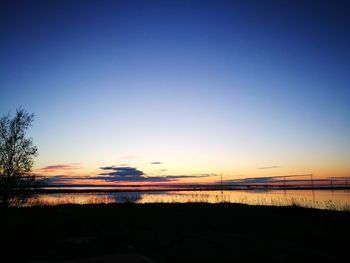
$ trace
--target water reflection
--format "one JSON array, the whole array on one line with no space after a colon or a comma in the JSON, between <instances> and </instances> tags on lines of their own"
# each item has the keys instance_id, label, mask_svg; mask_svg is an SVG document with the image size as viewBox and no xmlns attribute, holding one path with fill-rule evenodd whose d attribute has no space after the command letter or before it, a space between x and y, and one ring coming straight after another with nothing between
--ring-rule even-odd
<instances>
[{"instance_id":1,"label":"water reflection","mask_svg":"<svg viewBox=\"0 0 350 263\"><path fill-rule=\"evenodd\" d=\"M105 192L83 193L58 193L42 194L31 200L27 205L51 205L72 203L75 204L113 203L124 203L128 202L135 203L181 203L194 202L217 203L225 202L230 203L238 203L254 205L270 205L279 206L294 205L306 207L311 207L324 209L341 210L350 210L350 195L348 191L344 190L287 190L272 190L268 191L264 190L251 190L247 191L241 190L214 190L206 191L146 191L142 192L138 191L130 192Z\"/></svg>"}]
</instances>

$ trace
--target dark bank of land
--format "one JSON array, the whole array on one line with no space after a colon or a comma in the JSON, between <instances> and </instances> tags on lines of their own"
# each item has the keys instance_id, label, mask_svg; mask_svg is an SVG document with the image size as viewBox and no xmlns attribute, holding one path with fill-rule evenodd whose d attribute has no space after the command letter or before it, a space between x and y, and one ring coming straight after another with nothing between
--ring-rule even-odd
<instances>
[{"instance_id":1,"label":"dark bank of land","mask_svg":"<svg viewBox=\"0 0 350 263\"><path fill-rule=\"evenodd\" d=\"M177 184L171 185L147 185L143 186L135 185L105 185L101 186L91 185L49 185L43 188L34 191L30 189L30 192L39 194L66 193L78 193L121 192L147 192L152 191L152 192L175 191L208 191L215 190L213 191L222 190L263 190L267 191L272 190L350 190L348 183L341 185L335 185L331 186L325 185L294 185L272 184L241 184L237 185L203 184L192 185L186 184L181 185Z\"/></svg>"},{"instance_id":2,"label":"dark bank of land","mask_svg":"<svg viewBox=\"0 0 350 263\"><path fill-rule=\"evenodd\" d=\"M314 262L337 262L349 257L348 240L350 236L350 212L344 212L301 208L297 207L269 207L232 204L215 204L190 203L186 204L119 204L97 205L69 205L21 208L11 208L6 234L2 231L0 262L253 262L294 262L308 260Z\"/></svg>"}]
</instances>

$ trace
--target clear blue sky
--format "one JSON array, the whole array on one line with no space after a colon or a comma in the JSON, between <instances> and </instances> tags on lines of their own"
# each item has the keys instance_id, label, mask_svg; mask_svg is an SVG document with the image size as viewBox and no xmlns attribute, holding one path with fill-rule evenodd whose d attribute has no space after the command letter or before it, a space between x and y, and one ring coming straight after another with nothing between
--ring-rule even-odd
<instances>
[{"instance_id":1,"label":"clear blue sky","mask_svg":"<svg viewBox=\"0 0 350 263\"><path fill-rule=\"evenodd\" d=\"M0 1L0 81L1 97L0 114L21 106L37 115L31 132L40 154L36 162L36 169L52 165L78 165L77 173L98 173L100 167L123 164L138 169L148 175L167 174L202 174L222 172L229 177L311 173L321 176L350 175L350 4L345 1ZM257 169L271 166L275 169Z\"/></svg>"}]
</instances>

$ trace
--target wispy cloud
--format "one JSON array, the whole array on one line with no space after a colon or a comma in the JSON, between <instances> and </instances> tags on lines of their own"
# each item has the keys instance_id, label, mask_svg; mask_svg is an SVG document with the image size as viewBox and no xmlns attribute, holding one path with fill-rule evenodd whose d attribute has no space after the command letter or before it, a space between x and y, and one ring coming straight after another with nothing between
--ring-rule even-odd
<instances>
[{"instance_id":1,"label":"wispy cloud","mask_svg":"<svg viewBox=\"0 0 350 263\"><path fill-rule=\"evenodd\" d=\"M158 161L153 161L155 162L150 162L150 164L157 165L162 164L162 162Z\"/></svg>"},{"instance_id":2,"label":"wispy cloud","mask_svg":"<svg viewBox=\"0 0 350 263\"><path fill-rule=\"evenodd\" d=\"M205 178L217 176L217 174L193 174L191 175L170 175L164 176L161 178L165 178L169 180L179 179L194 178Z\"/></svg>"},{"instance_id":3,"label":"wispy cloud","mask_svg":"<svg viewBox=\"0 0 350 263\"><path fill-rule=\"evenodd\" d=\"M82 168L78 165L80 164L60 164L58 165L52 165L44 167L39 170L47 172L53 172L65 170L74 170Z\"/></svg>"},{"instance_id":4,"label":"wispy cloud","mask_svg":"<svg viewBox=\"0 0 350 263\"><path fill-rule=\"evenodd\" d=\"M267 166L263 167L258 167L257 169L263 170L266 169L273 169L280 168L280 166Z\"/></svg>"},{"instance_id":5,"label":"wispy cloud","mask_svg":"<svg viewBox=\"0 0 350 263\"><path fill-rule=\"evenodd\" d=\"M240 179L232 180L225 180L226 183L233 183L246 184L263 183L267 183L284 181L285 178L308 177L312 175L313 174L296 174L292 175L280 175L276 176L260 177L256 177Z\"/></svg>"}]
</instances>

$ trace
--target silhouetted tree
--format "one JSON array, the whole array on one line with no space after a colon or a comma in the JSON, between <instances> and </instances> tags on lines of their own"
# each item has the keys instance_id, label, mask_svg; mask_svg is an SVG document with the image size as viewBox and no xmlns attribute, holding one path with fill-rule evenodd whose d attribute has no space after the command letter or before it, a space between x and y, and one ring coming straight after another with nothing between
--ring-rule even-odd
<instances>
[{"instance_id":1,"label":"silhouetted tree","mask_svg":"<svg viewBox=\"0 0 350 263\"><path fill-rule=\"evenodd\" d=\"M31 174L31 170L33 165L33 159L38 153L37 147L33 145L32 138L27 138L26 134L34 119L34 114L29 114L22 108L16 110L15 116L12 119L10 113L5 115L0 118L0 201L4 215L2 216L6 217L8 207L19 204L26 200L30 189L40 186L34 175Z\"/></svg>"}]
</instances>

